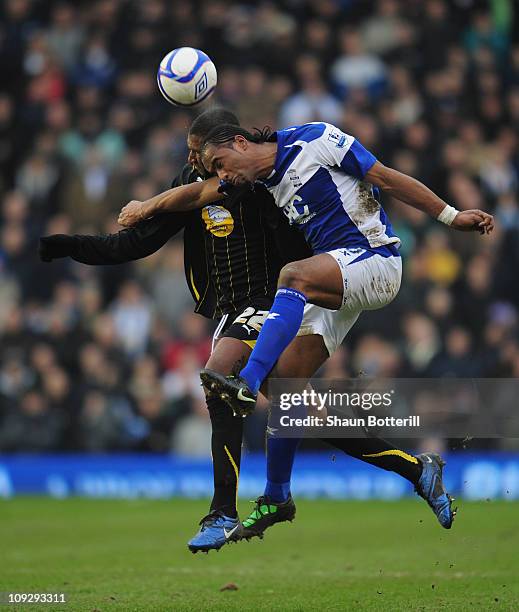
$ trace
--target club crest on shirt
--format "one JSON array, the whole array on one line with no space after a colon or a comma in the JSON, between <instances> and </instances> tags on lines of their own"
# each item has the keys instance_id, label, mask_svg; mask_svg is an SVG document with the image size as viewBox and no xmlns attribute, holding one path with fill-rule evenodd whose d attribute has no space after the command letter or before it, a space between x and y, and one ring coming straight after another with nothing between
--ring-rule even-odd
<instances>
[{"instance_id":1,"label":"club crest on shirt","mask_svg":"<svg viewBox=\"0 0 519 612\"><path fill-rule=\"evenodd\" d=\"M297 175L297 171L294 169L288 169L287 174L294 188L297 189L302 186L301 178Z\"/></svg>"},{"instance_id":2,"label":"club crest on shirt","mask_svg":"<svg viewBox=\"0 0 519 612\"><path fill-rule=\"evenodd\" d=\"M229 210L222 206L214 205L210 205L202 208L202 219L204 220L207 230L217 237L225 237L232 233L234 226L234 220Z\"/></svg>"}]
</instances>

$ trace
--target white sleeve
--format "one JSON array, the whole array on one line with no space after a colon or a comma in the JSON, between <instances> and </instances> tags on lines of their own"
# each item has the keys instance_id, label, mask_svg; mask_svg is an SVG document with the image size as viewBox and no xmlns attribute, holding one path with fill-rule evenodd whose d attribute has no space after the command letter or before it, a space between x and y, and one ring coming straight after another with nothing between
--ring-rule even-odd
<instances>
[{"instance_id":1,"label":"white sleeve","mask_svg":"<svg viewBox=\"0 0 519 612\"><path fill-rule=\"evenodd\" d=\"M346 173L359 179L363 179L365 175L377 160L371 153L367 150L352 136L343 132L338 128L330 124L325 124L325 129L322 135L312 142L317 161L323 165L331 167L339 167Z\"/></svg>"},{"instance_id":2,"label":"white sleeve","mask_svg":"<svg viewBox=\"0 0 519 612\"><path fill-rule=\"evenodd\" d=\"M328 166L340 166L344 156L353 143L354 137L345 133L338 128L330 124L324 123L325 129L321 136L312 142L313 147L317 156L319 162Z\"/></svg>"}]
</instances>

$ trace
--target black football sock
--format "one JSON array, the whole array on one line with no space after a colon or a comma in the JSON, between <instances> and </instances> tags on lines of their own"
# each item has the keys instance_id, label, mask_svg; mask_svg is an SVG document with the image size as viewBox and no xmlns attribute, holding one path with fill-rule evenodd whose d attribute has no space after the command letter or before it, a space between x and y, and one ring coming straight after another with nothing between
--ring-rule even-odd
<instances>
[{"instance_id":1,"label":"black football sock","mask_svg":"<svg viewBox=\"0 0 519 612\"><path fill-rule=\"evenodd\" d=\"M214 495L211 504L211 510L221 509L227 517L237 517L237 497L243 429L243 418L234 416L229 406L219 398L208 398L207 403L212 425L212 440L211 444L213 463L214 485Z\"/></svg>"},{"instance_id":2,"label":"black football sock","mask_svg":"<svg viewBox=\"0 0 519 612\"><path fill-rule=\"evenodd\" d=\"M412 455L399 449L385 440L377 438L328 438L323 440L336 448L341 450L347 454L370 464L388 471L392 471L409 480L412 484L416 485L421 475L422 469L422 463Z\"/></svg>"}]
</instances>

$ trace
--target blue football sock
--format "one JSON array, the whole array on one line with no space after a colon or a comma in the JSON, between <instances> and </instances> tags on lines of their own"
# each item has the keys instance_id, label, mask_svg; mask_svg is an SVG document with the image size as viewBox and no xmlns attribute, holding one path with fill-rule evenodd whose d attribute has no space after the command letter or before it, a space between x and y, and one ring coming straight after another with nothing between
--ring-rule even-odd
<instances>
[{"instance_id":1,"label":"blue football sock","mask_svg":"<svg viewBox=\"0 0 519 612\"><path fill-rule=\"evenodd\" d=\"M290 493L290 485L292 469L295 456L300 439L296 438L280 438L273 436L267 436L267 482L264 493L267 496L273 501L279 503L286 501Z\"/></svg>"},{"instance_id":2,"label":"blue football sock","mask_svg":"<svg viewBox=\"0 0 519 612\"><path fill-rule=\"evenodd\" d=\"M269 314L262 328L247 364L240 372L240 376L244 378L255 394L283 351L297 334L303 318L304 306L307 298L299 291L287 288L279 288Z\"/></svg>"}]
</instances>

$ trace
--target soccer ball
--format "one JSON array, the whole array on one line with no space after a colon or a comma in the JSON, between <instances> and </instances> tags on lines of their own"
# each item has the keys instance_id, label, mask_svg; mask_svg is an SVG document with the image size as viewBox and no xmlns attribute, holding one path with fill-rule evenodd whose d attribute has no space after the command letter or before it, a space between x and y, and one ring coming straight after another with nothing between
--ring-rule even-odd
<instances>
[{"instance_id":1,"label":"soccer ball","mask_svg":"<svg viewBox=\"0 0 519 612\"><path fill-rule=\"evenodd\" d=\"M208 98L212 94L217 83L217 72L214 64L205 52L189 47L183 47L174 50L167 54L160 63L157 75L157 80L160 91L166 100L172 104L180 106L193 106Z\"/></svg>"}]
</instances>

